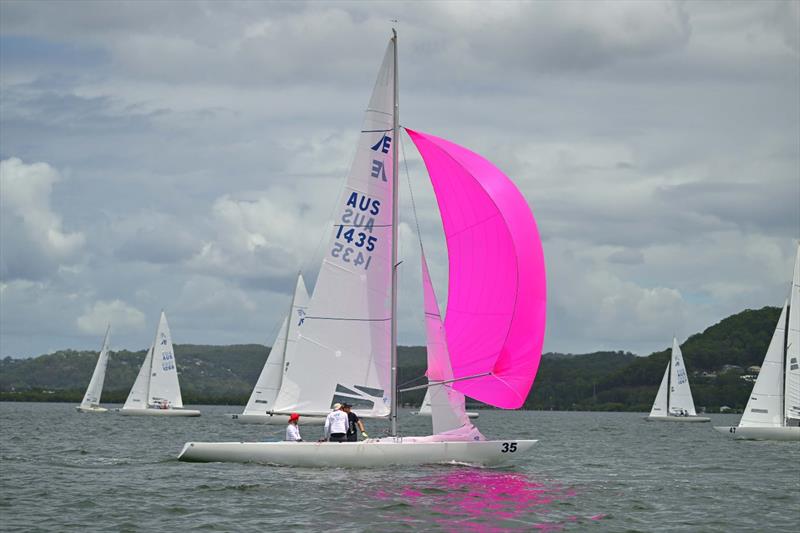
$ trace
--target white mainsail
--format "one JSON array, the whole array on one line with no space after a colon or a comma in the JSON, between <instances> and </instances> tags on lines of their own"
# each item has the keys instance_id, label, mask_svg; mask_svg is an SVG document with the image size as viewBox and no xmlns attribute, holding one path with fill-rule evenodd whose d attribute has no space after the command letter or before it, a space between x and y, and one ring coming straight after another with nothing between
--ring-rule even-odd
<instances>
[{"instance_id":1,"label":"white mainsail","mask_svg":"<svg viewBox=\"0 0 800 533\"><path fill-rule=\"evenodd\" d=\"M688 374L685 367L681 351L676 338L673 338L669 398L669 414L686 414L690 416L697 416L689 383Z\"/></svg>"},{"instance_id":2,"label":"white mainsail","mask_svg":"<svg viewBox=\"0 0 800 533\"><path fill-rule=\"evenodd\" d=\"M785 406L785 425L797 425L800 420L800 244L798 244L793 274L789 308L788 327L788 334L786 340L785 380L784 384L785 396L784 402Z\"/></svg>"},{"instance_id":3,"label":"white mainsail","mask_svg":"<svg viewBox=\"0 0 800 533\"><path fill-rule=\"evenodd\" d=\"M657 416L668 416L668 386L670 365L668 364L666 368L650 413L650 417Z\"/></svg>"},{"instance_id":4,"label":"white mainsail","mask_svg":"<svg viewBox=\"0 0 800 533\"><path fill-rule=\"evenodd\" d=\"M284 376L281 390L276 401L275 412L295 411L305 414L325 414L333 403L347 401L362 416L386 416L390 413L391 301L392 214L392 169L394 65L394 40L387 48L365 117L355 157L337 206L331 234L294 357Z\"/></svg>"},{"instance_id":5,"label":"white mainsail","mask_svg":"<svg viewBox=\"0 0 800 533\"><path fill-rule=\"evenodd\" d=\"M783 364L787 305L784 304L761 368L739 424L740 427L779 427L783 425L783 413L782 409L783 397Z\"/></svg>"},{"instance_id":6,"label":"white mainsail","mask_svg":"<svg viewBox=\"0 0 800 533\"><path fill-rule=\"evenodd\" d=\"M151 365L151 372L148 391L148 405L167 405L172 408L182 408L183 406L171 336L165 314L162 310L153 346Z\"/></svg>"},{"instance_id":7,"label":"white mainsail","mask_svg":"<svg viewBox=\"0 0 800 533\"><path fill-rule=\"evenodd\" d=\"M264 414L268 410L273 409L276 398L281 388L284 374L293 361L297 345L297 337L305 316L309 297L302 275L298 277L289 315L284 320L270 351L269 355L247 404L244 410L244 414Z\"/></svg>"},{"instance_id":8,"label":"white mainsail","mask_svg":"<svg viewBox=\"0 0 800 533\"><path fill-rule=\"evenodd\" d=\"M147 352L146 356L138 373L135 381L123 406L123 410L132 408L143 409L147 407L147 403L150 375L150 371L153 349L151 346Z\"/></svg>"},{"instance_id":9,"label":"white mainsail","mask_svg":"<svg viewBox=\"0 0 800 533\"><path fill-rule=\"evenodd\" d=\"M110 323L106 331L101 351L92 375L91 379L81 403L81 408L89 408L99 406L106 372L108 357L109 345Z\"/></svg>"}]
</instances>

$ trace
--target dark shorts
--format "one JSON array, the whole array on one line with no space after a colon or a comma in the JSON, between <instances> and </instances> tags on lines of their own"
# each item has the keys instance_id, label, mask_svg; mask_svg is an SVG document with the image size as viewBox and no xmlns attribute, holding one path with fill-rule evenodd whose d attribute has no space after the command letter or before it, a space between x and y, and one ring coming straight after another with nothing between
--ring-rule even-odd
<instances>
[{"instance_id":1,"label":"dark shorts","mask_svg":"<svg viewBox=\"0 0 800 533\"><path fill-rule=\"evenodd\" d=\"M346 436L346 440L349 442L356 442L358 441L358 437L356 433L351 433L353 434L347 434Z\"/></svg>"},{"instance_id":2,"label":"dark shorts","mask_svg":"<svg viewBox=\"0 0 800 533\"><path fill-rule=\"evenodd\" d=\"M347 439L344 438L346 437L344 433L332 433L329 438L330 443L331 442L343 442Z\"/></svg>"}]
</instances>

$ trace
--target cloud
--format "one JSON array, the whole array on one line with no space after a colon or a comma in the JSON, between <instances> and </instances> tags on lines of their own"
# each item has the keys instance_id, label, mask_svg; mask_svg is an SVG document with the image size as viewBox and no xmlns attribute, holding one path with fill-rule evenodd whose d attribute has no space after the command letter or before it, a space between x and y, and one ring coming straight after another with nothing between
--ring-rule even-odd
<instances>
[{"instance_id":1,"label":"cloud","mask_svg":"<svg viewBox=\"0 0 800 533\"><path fill-rule=\"evenodd\" d=\"M80 316L76 320L76 324L81 331L88 334L98 335L103 333L107 325L111 324L114 330L144 330L145 315L137 309L120 300L111 301L97 301Z\"/></svg>"},{"instance_id":2,"label":"cloud","mask_svg":"<svg viewBox=\"0 0 800 533\"><path fill-rule=\"evenodd\" d=\"M62 229L62 217L52 210L50 203L54 185L61 180L60 174L47 163L26 164L18 158L10 158L0 162L0 187L3 196L0 202L2 245L2 253L0 263L0 276L6 280L24 279L31 280L42 280L62 266L74 265L81 261L86 238L82 232L69 232Z\"/></svg>"}]
</instances>

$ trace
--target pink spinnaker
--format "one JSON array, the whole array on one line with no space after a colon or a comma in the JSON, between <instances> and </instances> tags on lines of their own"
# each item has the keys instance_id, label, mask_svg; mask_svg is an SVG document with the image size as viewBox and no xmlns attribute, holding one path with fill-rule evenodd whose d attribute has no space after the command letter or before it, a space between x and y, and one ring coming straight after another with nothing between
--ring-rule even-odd
<instances>
[{"instance_id":1,"label":"pink spinnaker","mask_svg":"<svg viewBox=\"0 0 800 533\"><path fill-rule=\"evenodd\" d=\"M454 387L466 395L497 407L513 409L523 406L538 369L545 330L546 306L546 283L543 253L535 221L527 202L511 180L487 160L472 151L435 136L406 129L423 158L437 197L449 254L449 286L445 326L447 345L454 377L461 378L490 372L491 375L455 382Z\"/></svg>"}]
</instances>

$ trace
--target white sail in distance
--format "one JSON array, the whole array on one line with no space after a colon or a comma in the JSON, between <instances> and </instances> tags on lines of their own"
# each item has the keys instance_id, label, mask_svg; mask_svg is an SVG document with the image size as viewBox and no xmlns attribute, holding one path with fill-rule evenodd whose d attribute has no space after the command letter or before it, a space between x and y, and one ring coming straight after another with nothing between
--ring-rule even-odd
<instances>
[{"instance_id":1,"label":"white sail in distance","mask_svg":"<svg viewBox=\"0 0 800 533\"><path fill-rule=\"evenodd\" d=\"M392 149L393 137L394 43L390 41L366 111L355 157L334 212L330 237L293 360L284 376L283 385L276 401L276 412L327 413L334 402L349 402L360 416L388 416L390 407L392 206Z\"/></svg>"},{"instance_id":2,"label":"white sail in distance","mask_svg":"<svg viewBox=\"0 0 800 533\"><path fill-rule=\"evenodd\" d=\"M266 362L244 410L244 414L265 414L265 412L274 408L276 398L281 388L284 374L293 361L297 345L297 338L305 316L308 304L309 296L303 278L299 275L297 281L290 312L284 320L280 329L274 341Z\"/></svg>"},{"instance_id":3,"label":"white sail in distance","mask_svg":"<svg viewBox=\"0 0 800 533\"><path fill-rule=\"evenodd\" d=\"M650 416L668 416L668 387L670 364L668 363L659 387L655 400L651 409Z\"/></svg>"},{"instance_id":4,"label":"white sail in distance","mask_svg":"<svg viewBox=\"0 0 800 533\"><path fill-rule=\"evenodd\" d=\"M139 409L143 409L147 408L148 393L150 377L150 370L152 359L153 348L149 347L146 356L140 368L135 381L123 406L123 409L135 408Z\"/></svg>"},{"instance_id":5,"label":"white sail in distance","mask_svg":"<svg viewBox=\"0 0 800 533\"><path fill-rule=\"evenodd\" d=\"M788 313L788 332L786 340L785 380L784 384L785 398L784 402L785 408L784 413L786 425L797 425L800 420L800 244L798 244L794 267Z\"/></svg>"},{"instance_id":6,"label":"white sail in distance","mask_svg":"<svg viewBox=\"0 0 800 533\"><path fill-rule=\"evenodd\" d=\"M87 408L99 406L106 373L108 358L110 330L110 323L105 334L102 347L95 367L91 379L81 403L81 408Z\"/></svg>"},{"instance_id":7,"label":"white sail in distance","mask_svg":"<svg viewBox=\"0 0 800 533\"><path fill-rule=\"evenodd\" d=\"M742 427L779 427L783 425L783 368L785 333L787 305L784 304L759 373L739 424Z\"/></svg>"},{"instance_id":8,"label":"white sail in distance","mask_svg":"<svg viewBox=\"0 0 800 533\"><path fill-rule=\"evenodd\" d=\"M164 313L162 310L153 346L151 365L151 372L148 391L148 405L161 405L165 403L172 408L182 408L183 406L177 371L176 363L170 330Z\"/></svg>"},{"instance_id":9,"label":"white sail in distance","mask_svg":"<svg viewBox=\"0 0 800 533\"><path fill-rule=\"evenodd\" d=\"M669 404L669 414L671 415L684 413L690 416L697 416L689 383L688 374L685 367L681 351L676 338L673 338L673 348L672 346Z\"/></svg>"}]
</instances>

